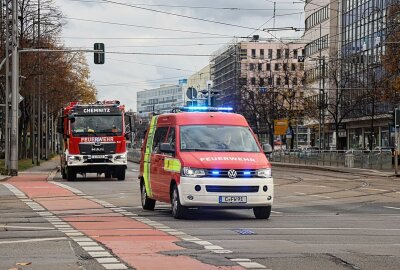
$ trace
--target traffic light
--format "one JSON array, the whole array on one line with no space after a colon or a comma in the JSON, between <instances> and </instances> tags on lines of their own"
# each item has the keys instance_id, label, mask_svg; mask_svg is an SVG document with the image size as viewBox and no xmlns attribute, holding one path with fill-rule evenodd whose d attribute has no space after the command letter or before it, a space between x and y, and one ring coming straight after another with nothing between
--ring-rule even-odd
<instances>
[{"instance_id":1,"label":"traffic light","mask_svg":"<svg viewBox=\"0 0 400 270\"><path fill-rule=\"evenodd\" d=\"M400 110L399 108L395 108L394 110L389 112L390 114L389 122L392 126L396 126L395 125L398 127L400 126Z\"/></svg>"},{"instance_id":2,"label":"traffic light","mask_svg":"<svg viewBox=\"0 0 400 270\"><path fill-rule=\"evenodd\" d=\"M95 43L94 46L94 50L97 51L101 51L99 52L94 52L94 63L97 64L104 64L105 62L105 48L104 43Z\"/></svg>"}]
</instances>

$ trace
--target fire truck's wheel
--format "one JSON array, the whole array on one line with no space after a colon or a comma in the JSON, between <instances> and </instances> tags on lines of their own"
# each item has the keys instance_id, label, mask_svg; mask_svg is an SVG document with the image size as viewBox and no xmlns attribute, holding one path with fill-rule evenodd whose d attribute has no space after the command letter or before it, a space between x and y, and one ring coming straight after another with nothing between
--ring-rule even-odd
<instances>
[{"instance_id":1,"label":"fire truck's wheel","mask_svg":"<svg viewBox=\"0 0 400 270\"><path fill-rule=\"evenodd\" d=\"M110 172L106 172L105 174L105 178L108 179L112 178L112 173Z\"/></svg>"},{"instance_id":2,"label":"fire truck's wheel","mask_svg":"<svg viewBox=\"0 0 400 270\"><path fill-rule=\"evenodd\" d=\"M141 187L141 198L142 208L145 210L154 210L156 201L148 197L147 194L146 189L144 184L142 182Z\"/></svg>"},{"instance_id":3,"label":"fire truck's wheel","mask_svg":"<svg viewBox=\"0 0 400 270\"><path fill-rule=\"evenodd\" d=\"M175 219L183 219L186 217L187 213L187 209L186 207L181 205L179 197L179 193L178 188L176 185L174 185L171 196L172 215Z\"/></svg>"},{"instance_id":4,"label":"fire truck's wheel","mask_svg":"<svg viewBox=\"0 0 400 270\"><path fill-rule=\"evenodd\" d=\"M260 207L255 207L253 208L253 212L255 216L256 219L268 219L270 217L271 211L271 206L264 206Z\"/></svg>"},{"instance_id":5,"label":"fire truck's wheel","mask_svg":"<svg viewBox=\"0 0 400 270\"><path fill-rule=\"evenodd\" d=\"M126 170L123 168L124 169L119 169L117 172L117 179L120 181L124 181L125 179L125 174Z\"/></svg>"},{"instance_id":6,"label":"fire truck's wheel","mask_svg":"<svg viewBox=\"0 0 400 270\"><path fill-rule=\"evenodd\" d=\"M66 177L68 181L75 181L76 179L77 173L71 168L69 169L67 169L66 173Z\"/></svg>"},{"instance_id":7,"label":"fire truck's wheel","mask_svg":"<svg viewBox=\"0 0 400 270\"><path fill-rule=\"evenodd\" d=\"M66 173L65 168L61 168L61 171L62 179L67 179L67 177Z\"/></svg>"}]
</instances>

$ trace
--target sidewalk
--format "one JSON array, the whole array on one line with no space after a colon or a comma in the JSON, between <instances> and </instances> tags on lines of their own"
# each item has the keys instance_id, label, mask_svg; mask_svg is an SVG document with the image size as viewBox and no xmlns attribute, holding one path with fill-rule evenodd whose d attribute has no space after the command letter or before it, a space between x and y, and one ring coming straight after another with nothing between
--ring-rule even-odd
<instances>
[{"instance_id":1,"label":"sidewalk","mask_svg":"<svg viewBox=\"0 0 400 270\"><path fill-rule=\"evenodd\" d=\"M363 175L369 176L388 177L395 177L394 170L393 172L389 171L382 171L366 169L340 167L328 166L313 165L297 164L287 163L277 162L271 162L272 167L283 167L292 168L305 169L318 170L336 172L347 173Z\"/></svg>"},{"instance_id":2,"label":"sidewalk","mask_svg":"<svg viewBox=\"0 0 400 270\"><path fill-rule=\"evenodd\" d=\"M59 157L57 156L50 160L41 162L40 166L35 166L23 171L19 171L18 174L51 174L51 172L57 169L59 165ZM11 177L7 175L0 175L0 182L6 180Z\"/></svg>"}]
</instances>

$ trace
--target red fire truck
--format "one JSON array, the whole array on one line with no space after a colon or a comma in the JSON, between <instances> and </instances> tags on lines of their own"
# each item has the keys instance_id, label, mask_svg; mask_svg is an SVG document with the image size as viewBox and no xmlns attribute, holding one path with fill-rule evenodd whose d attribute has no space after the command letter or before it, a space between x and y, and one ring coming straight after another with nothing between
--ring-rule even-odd
<instances>
[{"instance_id":1,"label":"red fire truck","mask_svg":"<svg viewBox=\"0 0 400 270\"><path fill-rule=\"evenodd\" d=\"M101 101L91 104L83 104L79 102L72 102L62 110L62 117L60 117L58 125L58 132L62 134L61 153L61 171L63 179L70 181L76 180L77 174L85 175L89 173L105 174L105 178L109 178L113 177L119 180L125 180L125 172L127 168L127 153L126 144L129 137L130 123L125 124L125 107L118 101Z\"/></svg>"}]
</instances>

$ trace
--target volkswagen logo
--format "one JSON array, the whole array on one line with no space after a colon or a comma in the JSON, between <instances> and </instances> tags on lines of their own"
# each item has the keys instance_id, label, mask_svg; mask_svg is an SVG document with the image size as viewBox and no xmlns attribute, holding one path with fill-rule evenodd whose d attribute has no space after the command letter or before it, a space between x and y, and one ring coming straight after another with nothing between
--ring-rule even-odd
<instances>
[{"instance_id":1,"label":"volkswagen logo","mask_svg":"<svg viewBox=\"0 0 400 270\"><path fill-rule=\"evenodd\" d=\"M237 177L237 173L236 170L231 169L231 170L228 171L228 177L232 179Z\"/></svg>"}]
</instances>

